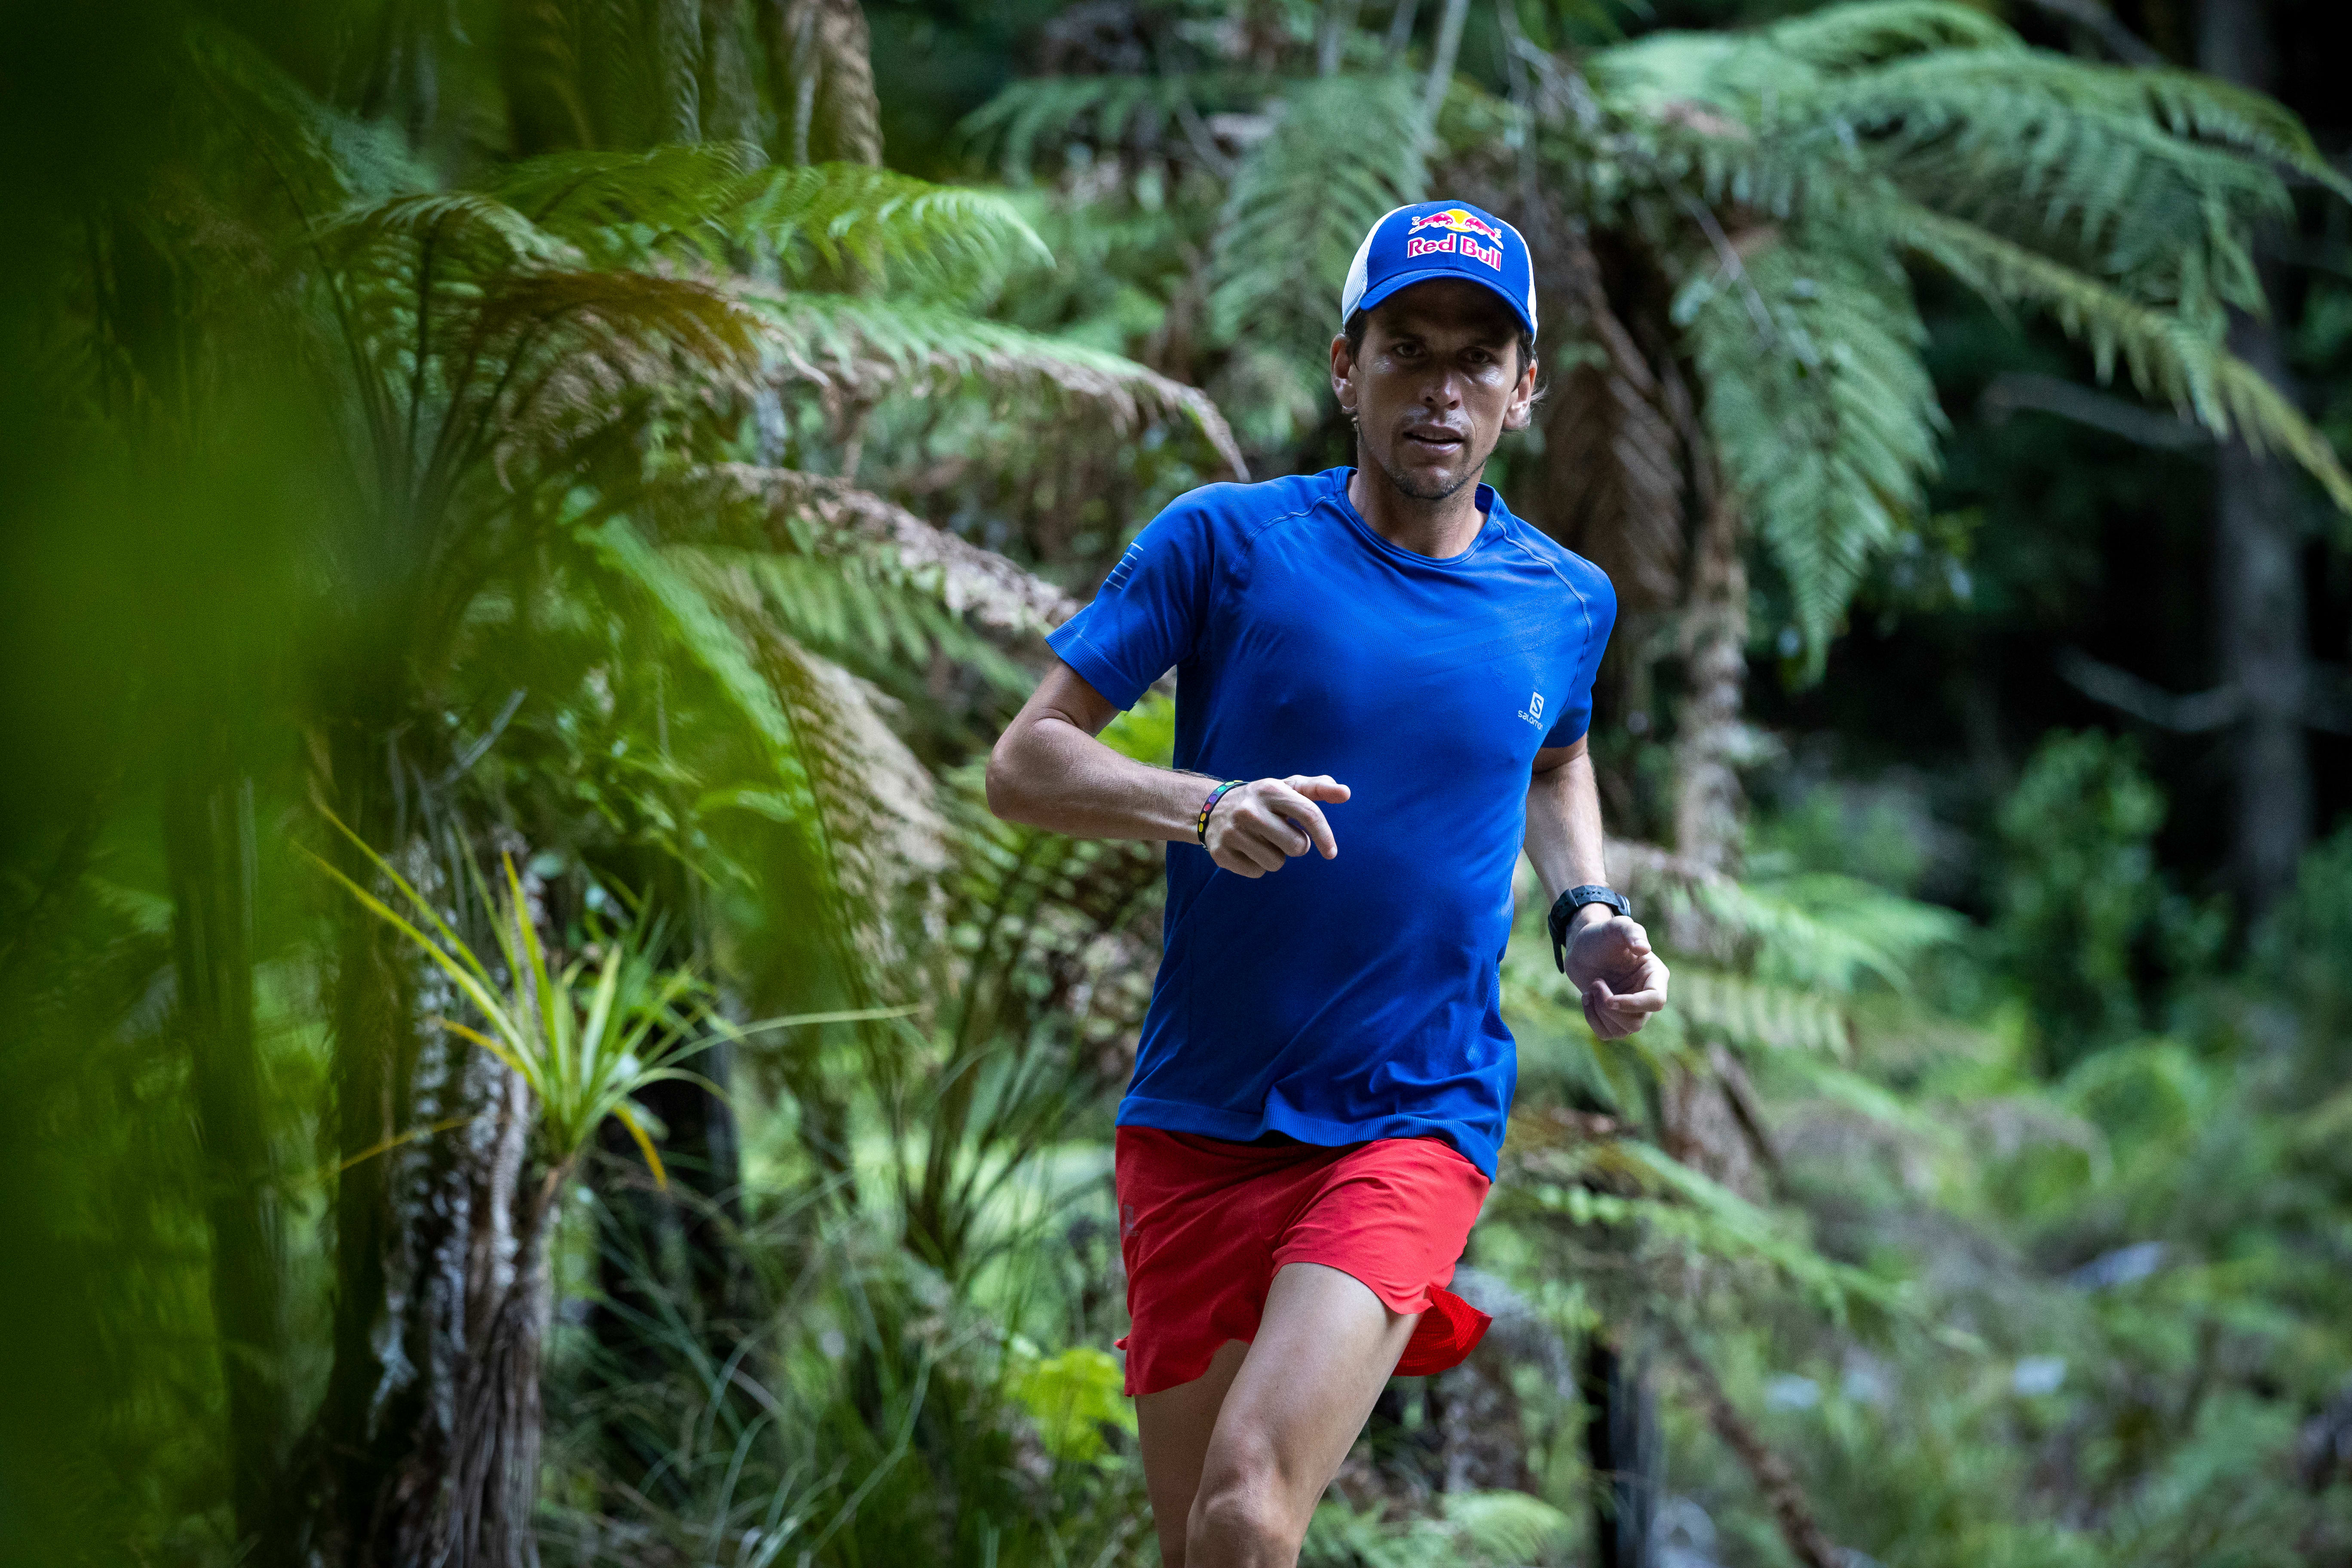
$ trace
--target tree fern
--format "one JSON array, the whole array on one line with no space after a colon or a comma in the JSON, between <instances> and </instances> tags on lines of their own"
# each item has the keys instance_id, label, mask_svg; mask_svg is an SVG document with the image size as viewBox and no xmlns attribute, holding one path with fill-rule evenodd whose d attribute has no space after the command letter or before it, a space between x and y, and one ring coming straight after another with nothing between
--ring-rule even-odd
<instances>
[{"instance_id":1,"label":"tree fern","mask_svg":"<svg viewBox=\"0 0 2352 1568\"><path fill-rule=\"evenodd\" d=\"M1272 134L1253 147L1233 179L1216 242L1211 309L1221 330L1234 336L1260 337L1306 357L1307 368L1337 326L1332 301L1363 235L1384 212L1423 198L1428 142L1421 125L1414 82L1401 75L1374 78L1330 77L1292 85L1284 93L1282 112Z\"/></svg>"},{"instance_id":2,"label":"tree fern","mask_svg":"<svg viewBox=\"0 0 2352 1568\"><path fill-rule=\"evenodd\" d=\"M1919 509L1944 423L1918 352L1926 335L1901 270L1807 229L1787 232L1749 258L1739 279L1712 268L1687 284L1675 307L1707 395L1703 414L1727 480L1748 506L1793 597L1796 621L1817 657L1863 573Z\"/></svg>"},{"instance_id":3,"label":"tree fern","mask_svg":"<svg viewBox=\"0 0 2352 1568\"><path fill-rule=\"evenodd\" d=\"M2253 226L2286 207L2286 174L2347 190L2290 115L2261 97L2184 73L2110 69L2027 48L2002 26L1963 5L1889 0L1833 7L1742 36L1662 33L1591 58L1602 132L1566 120L1548 128L1549 157L1611 222L1684 279L1675 312L1703 386L1706 420L1724 468L1788 586L1813 668L1861 574L1909 525L1932 469L1940 421L1916 359L1921 333L1905 283L1877 261L1889 251L1952 273L1996 306L2045 309L2108 378L2120 354L2142 394L2298 462L2349 512L2352 491L2337 457L2285 397L2221 346L2227 310L2263 307L2250 247Z\"/></svg>"}]
</instances>

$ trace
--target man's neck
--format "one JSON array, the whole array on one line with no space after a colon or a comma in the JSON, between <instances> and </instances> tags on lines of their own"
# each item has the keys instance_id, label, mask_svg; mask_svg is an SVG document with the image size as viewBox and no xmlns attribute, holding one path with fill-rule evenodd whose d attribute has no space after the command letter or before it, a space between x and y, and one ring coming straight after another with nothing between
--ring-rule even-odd
<instances>
[{"instance_id":1,"label":"man's neck","mask_svg":"<svg viewBox=\"0 0 2352 1568\"><path fill-rule=\"evenodd\" d=\"M1477 508L1477 493L1484 470L1443 500L1428 500L1404 494L1381 470L1359 462L1347 488L1349 500L1368 525L1383 539L1407 552L1439 559L1463 554L1475 542L1486 519Z\"/></svg>"}]
</instances>

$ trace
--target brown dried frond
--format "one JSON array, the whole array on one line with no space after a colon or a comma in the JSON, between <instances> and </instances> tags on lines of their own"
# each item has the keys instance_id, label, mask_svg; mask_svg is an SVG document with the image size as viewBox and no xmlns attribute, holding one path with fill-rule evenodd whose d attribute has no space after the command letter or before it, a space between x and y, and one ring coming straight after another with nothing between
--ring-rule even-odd
<instances>
[{"instance_id":1,"label":"brown dried frond","mask_svg":"<svg viewBox=\"0 0 2352 1568\"><path fill-rule=\"evenodd\" d=\"M487 397L504 388L505 405L484 410L499 432L501 452L550 445L583 428L604 423L627 395L654 389L684 387L708 394L748 393L755 384L763 334L761 321L720 288L702 281L626 271L569 270L520 273L501 280L478 307L472 337L481 361L471 382Z\"/></svg>"},{"instance_id":2,"label":"brown dried frond","mask_svg":"<svg viewBox=\"0 0 2352 1568\"><path fill-rule=\"evenodd\" d=\"M714 466L697 476L720 491L763 503L776 525L796 518L811 519L822 528L891 547L908 571L936 574L941 602L983 626L1010 634L1039 634L1066 620L1080 606L1059 588L1030 574L1008 559L935 528L889 500L835 479L757 466L733 464Z\"/></svg>"},{"instance_id":3,"label":"brown dried frond","mask_svg":"<svg viewBox=\"0 0 2352 1568\"><path fill-rule=\"evenodd\" d=\"M1669 404L1670 388L1650 363L1606 296L1596 260L1584 242L1570 235L1561 250L1559 275L1566 285L1570 319L1589 347L1589 358L1563 374L1553 391L1544 428L1545 521L1551 532L1607 572L1627 610L1664 608L1677 599L1684 546L1685 454Z\"/></svg>"},{"instance_id":4,"label":"brown dried frond","mask_svg":"<svg viewBox=\"0 0 2352 1568\"><path fill-rule=\"evenodd\" d=\"M761 299L757 307L777 323L784 349L782 363L792 375L843 397L931 396L972 382L1001 395L1034 397L1042 391L1076 398L1102 410L1121 435L1154 420L1177 417L1194 424L1236 479L1247 479L1246 464L1229 426L1208 394L1117 354L933 308L837 296L798 295Z\"/></svg>"}]
</instances>

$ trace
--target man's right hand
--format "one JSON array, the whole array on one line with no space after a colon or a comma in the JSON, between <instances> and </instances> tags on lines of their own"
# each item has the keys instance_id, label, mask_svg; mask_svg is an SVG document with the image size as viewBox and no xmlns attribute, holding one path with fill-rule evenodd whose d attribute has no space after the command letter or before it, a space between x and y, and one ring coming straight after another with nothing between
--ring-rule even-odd
<instances>
[{"instance_id":1,"label":"man's right hand","mask_svg":"<svg viewBox=\"0 0 2352 1568\"><path fill-rule=\"evenodd\" d=\"M1317 850L1327 859L1337 858L1336 840L1318 802L1337 804L1349 800L1350 789L1327 775L1294 775L1281 779L1260 779L1234 788L1218 801L1206 827L1206 846L1215 866L1253 879L1279 869L1288 858Z\"/></svg>"}]
</instances>

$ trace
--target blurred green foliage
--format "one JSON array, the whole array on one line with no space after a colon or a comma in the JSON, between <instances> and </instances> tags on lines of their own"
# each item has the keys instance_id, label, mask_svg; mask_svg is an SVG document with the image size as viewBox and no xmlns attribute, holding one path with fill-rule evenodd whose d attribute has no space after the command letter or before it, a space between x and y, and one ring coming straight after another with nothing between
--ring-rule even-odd
<instances>
[{"instance_id":1,"label":"blurred green foliage","mask_svg":"<svg viewBox=\"0 0 2352 1568\"><path fill-rule=\"evenodd\" d=\"M1675 1008L1627 1043L1587 1035L1527 899L1503 973L1524 1070L1508 1167L1470 1254L1498 1321L1486 1360L1390 1396L1316 1521L1303 1562L1584 1563L1613 1478L1594 1474L1595 1350L1644 1364L1663 1448L1654 1534L1677 1568L1793 1561L1748 1439L1774 1454L1850 1564L2320 1564L2352 1554L2352 1331L2342 1307L2352 1247L2352 827L2315 847L2291 898L2248 926L2200 873L2212 792L2173 737L2117 738L2043 690L2098 593L2180 614L2197 462L1974 402L1998 374L2126 372L2208 424L2252 423L2327 482L2347 434L2345 290L2309 286L2291 336L2312 419L2250 387L2218 345L2223 311L2259 299L2247 226L2339 180L2276 105L2180 74L2128 77L2023 46L1986 9L1948 5L1477 5L1431 94L1444 5L507 5L14 7L0 120L13 147L0 321L0 1089L26 1130L0 1226L0 1562L520 1561L755 1565L1148 1562L1150 1531L1114 1342L1124 1327L1108 1125L1157 957L1157 859L994 822L975 770L1055 619L1168 497L1234 467L1279 472L1346 456L1313 375L1328 271L1370 215L1441 180L1519 216L1559 263L1555 405L1605 423L1586 373L1659 378L1606 441L1751 507L1747 811L1723 865L1629 841L1615 864L1676 965ZM1642 537L1632 489L1552 524L1613 559L1630 605L1595 731L1612 828L1660 838L1675 817L1698 537ZM589 1023L640 1005L568 1112L467 1040L496 1021L314 868L308 850L387 903L398 873L494 1007ZM467 1495L463 1452L538 1500L504 1534L436 1535ZM1564 493L1565 416L1499 458L1514 500ZM1154 696L1106 732L1129 756L1171 757L1174 704ZM516 1226L532 1181L549 1198L543 1295ZM523 1310L496 1369L468 1356L490 1311ZM2126 626L2167 680L2193 677L2179 641ZM504 903L464 894L510 857ZM2003 712L1957 742L1940 714Z\"/></svg>"}]
</instances>

